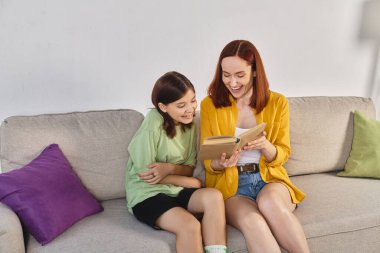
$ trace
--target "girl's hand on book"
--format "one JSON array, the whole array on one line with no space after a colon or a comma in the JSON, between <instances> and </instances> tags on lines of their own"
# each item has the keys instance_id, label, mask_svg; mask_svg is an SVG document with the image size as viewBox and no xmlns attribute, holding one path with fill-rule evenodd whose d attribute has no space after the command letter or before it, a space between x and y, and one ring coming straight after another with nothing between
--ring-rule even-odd
<instances>
[{"instance_id":1,"label":"girl's hand on book","mask_svg":"<svg viewBox=\"0 0 380 253\"><path fill-rule=\"evenodd\" d=\"M231 167L236 166L237 163L240 156L240 154L241 150L236 150L227 160L226 155L226 153L223 153L220 160L213 160L211 163L211 167L215 170L223 170L228 167Z\"/></svg>"}]
</instances>

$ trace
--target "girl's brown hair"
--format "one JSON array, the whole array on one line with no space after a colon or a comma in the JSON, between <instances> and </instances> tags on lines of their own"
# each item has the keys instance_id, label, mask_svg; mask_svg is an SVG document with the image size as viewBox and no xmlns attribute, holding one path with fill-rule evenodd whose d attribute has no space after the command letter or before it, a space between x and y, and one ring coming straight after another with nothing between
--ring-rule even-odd
<instances>
[{"instance_id":1,"label":"girl's brown hair","mask_svg":"<svg viewBox=\"0 0 380 253\"><path fill-rule=\"evenodd\" d=\"M255 46L251 42L244 40L234 40L226 45L221 52L217 65L214 77L207 91L214 104L217 108L231 106L231 102L229 98L230 93L222 81L222 70L221 63L224 58L232 56L237 56L246 61L251 65L253 80L252 82L253 94L250 101L250 106L256 110L256 113L260 113L266 105L269 99L270 92L269 89L269 85L261 58Z\"/></svg>"},{"instance_id":2,"label":"girl's brown hair","mask_svg":"<svg viewBox=\"0 0 380 253\"><path fill-rule=\"evenodd\" d=\"M166 113L160 110L158 104L161 103L167 105L182 98L188 91L190 88L195 94L195 90L193 84L183 75L177 72L173 71L165 74L158 79L155 84L152 91L151 99L153 104L158 111L162 116L164 120L163 127L169 137L172 138L176 135L176 125L173 119ZM186 131L186 128L191 128L193 123L185 124L180 123L182 131Z\"/></svg>"}]
</instances>

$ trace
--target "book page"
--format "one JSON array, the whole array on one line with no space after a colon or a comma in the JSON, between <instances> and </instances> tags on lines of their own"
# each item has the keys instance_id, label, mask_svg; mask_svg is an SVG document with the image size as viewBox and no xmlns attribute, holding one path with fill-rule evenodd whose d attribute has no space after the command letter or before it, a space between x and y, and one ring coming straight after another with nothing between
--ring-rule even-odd
<instances>
[{"instance_id":1,"label":"book page","mask_svg":"<svg viewBox=\"0 0 380 253\"><path fill-rule=\"evenodd\" d=\"M214 136L212 137L208 137L208 138L204 140L204 145L214 144L223 143L237 143L238 139L236 137L230 136Z\"/></svg>"}]
</instances>

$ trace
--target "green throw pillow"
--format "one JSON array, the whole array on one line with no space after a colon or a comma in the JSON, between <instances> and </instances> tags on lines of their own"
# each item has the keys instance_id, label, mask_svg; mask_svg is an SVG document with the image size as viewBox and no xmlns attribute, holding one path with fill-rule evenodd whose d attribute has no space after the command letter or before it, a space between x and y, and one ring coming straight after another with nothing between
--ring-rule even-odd
<instances>
[{"instance_id":1,"label":"green throw pillow","mask_svg":"<svg viewBox=\"0 0 380 253\"><path fill-rule=\"evenodd\" d=\"M337 174L338 176L353 177L363 177L380 178L380 121L375 120L366 118L362 113L355 111L354 116L354 130L352 146L351 152L343 171Z\"/></svg>"}]
</instances>

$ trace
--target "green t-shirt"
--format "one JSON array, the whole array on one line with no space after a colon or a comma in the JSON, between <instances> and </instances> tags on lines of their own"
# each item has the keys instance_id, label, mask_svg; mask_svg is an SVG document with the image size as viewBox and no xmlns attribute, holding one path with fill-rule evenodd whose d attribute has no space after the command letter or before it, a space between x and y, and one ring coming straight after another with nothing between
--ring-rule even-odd
<instances>
[{"instance_id":1,"label":"green t-shirt","mask_svg":"<svg viewBox=\"0 0 380 253\"><path fill-rule=\"evenodd\" d=\"M161 193L171 196L176 196L184 188L167 184L157 184L151 185L140 179L137 174L148 171L147 165L156 162L170 163L194 166L196 162L196 128L194 123L191 128L183 132L180 126L176 126L176 136L172 139L167 136L165 131L162 126L163 122L163 118L155 108L148 112L148 113L139 129L135 134L128 147L129 156L126 173L126 191L128 203L127 204L129 212L133 213L132 208L137 204L148 198Z\"/></svg>"}]
</instances>

